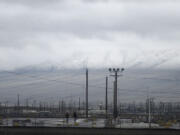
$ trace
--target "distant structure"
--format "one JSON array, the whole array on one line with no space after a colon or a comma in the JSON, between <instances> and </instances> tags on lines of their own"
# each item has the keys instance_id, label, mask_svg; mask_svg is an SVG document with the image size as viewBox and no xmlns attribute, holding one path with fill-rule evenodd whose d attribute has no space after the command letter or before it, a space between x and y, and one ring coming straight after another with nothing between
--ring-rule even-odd
<instances>
[{"instance_id":1,"label":"distant structure","mask_svg":"<svg viewBox=\"0 0 180 135\"><path fill-rule=\"evenodd\" d=\"M88 69L86 69L86 118L88 118Z\"/></svg>"},{"instance_id":2,"label":"distant structure","mask_svg":"<svg viewBox=\"0 0 180 135\"><path fill-rule=\"evenodd\" d=\"M118 72L123 72L124 70L124 68L121 68L121 70L118 68L109 68L109 72L111 73L115 73L112 75L113 74L109 75L115 77L114 86L114 95L113 110L113 117L116 119L118 115L117 106L117 78L121 75L118 75Z\"/></svg>"},{"instance_id":3,"label":"distant structure","mask_svg":"<svg viewBox=\"0 0 180 135\"><path fill-rule=\"evenodd\" d=\"M106 89L105 94L105 107L106 113L106 117L107 119L108 109L108 77L106 75L106 86L105 91Z\"/></svg>"}]
</instances>

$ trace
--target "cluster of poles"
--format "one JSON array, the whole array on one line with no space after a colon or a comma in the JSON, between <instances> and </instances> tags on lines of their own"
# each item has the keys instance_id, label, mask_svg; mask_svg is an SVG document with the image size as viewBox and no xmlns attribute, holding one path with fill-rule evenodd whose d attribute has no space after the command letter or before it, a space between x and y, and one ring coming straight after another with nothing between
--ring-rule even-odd
<instances>
[{"instance_id":1,"label":"cluster of poles","mask_svg":"<svg viewBox=\"0 0 180 135\"><path fill-rule=\"evenodd\" d=\"M113 100L113 116L115 120L118 116L117 102L118 100L117 94L118 96L117 92L117 88L118 90L117 85L118 87L117 82L117 80L119 76L123 76L121 74L117 74L120 72L121 73L126 69L122 68L120 69L118 68L109 68L110 76L114 77L114 83L113 87L114 85ZM88 69L86 69L86 118L88 118ZM106 116L107 118L108 104L108 78L106 75L106 89L105 100L105 104Z\"/></svg>"}]
</instances>

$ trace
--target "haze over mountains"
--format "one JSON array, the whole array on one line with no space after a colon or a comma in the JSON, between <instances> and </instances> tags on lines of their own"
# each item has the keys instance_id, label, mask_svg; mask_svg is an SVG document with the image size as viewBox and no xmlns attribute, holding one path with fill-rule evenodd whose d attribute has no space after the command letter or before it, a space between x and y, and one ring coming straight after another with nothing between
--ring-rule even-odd
<instances>
[{"instance_id":1,"label":"haze over mountains","mask_svg":"<svg viewBox=\"0 0 180 135\"><path fill-rule=\"evenodd\" d=\"M180 48L179 44L180 42L179 34L180 36L180 1L176 0L75 0L40 0L36 1L28 0L1 0L0 3L0 95L0 102L8 101L12 103L16 102L17 94L19 93L23 102L27 97L32 101L49 100L53 101L62 97L67 100L71 100L73 98L84 97L85 75L85 68L89 67L90 91L90 101L104 101L105 76L109 74L107 68L112 67L125 67L124 76L119 78L119 98L122 101L142 101L146 100L148 88L155 100L178 101L180 86L179 88ZM110 78L110 98L112 98L112 84L113 78Z\"/></svg>"},{"instance_id":2,"label":"haze over mountains","mask_svg":"<svg viewBox=\"0 0 180 135\"><path fill-rule=\"evenodd\" d=\"M0 97L2 102L7 100L12 104L16 103L17 99L17 94L20 94L21 102L25 103L26 99L29 99L29 102L33 102L35 99L37 102L42 101L57 102L62 99L67 101L74 100L78 101L79 96L83 102L85 95L85 69L78 69L74 70L70 69L57 69L52 67L47 69L25 69L17 70L9 72L4 72L6 71L0 73ZM179 75L180 71L176 70L169 70L135 69L126 69L122 77L119 77L118 82L118 89L119 101L124 102L131 102L135 101L138 102L145 101L147 97L149 90L149 95L155 99L155 101L165 101L167 102L172 101L176 102L179 100L180 90L180 85L179 83L180 79ZM89 96L90 102L104 102L105 90L105 77L110 75L108 69L89 69ZM112 95L113 87L112 85L115 78L109 77L109 98L112 102Z\"/></svg>"}]
</instances>

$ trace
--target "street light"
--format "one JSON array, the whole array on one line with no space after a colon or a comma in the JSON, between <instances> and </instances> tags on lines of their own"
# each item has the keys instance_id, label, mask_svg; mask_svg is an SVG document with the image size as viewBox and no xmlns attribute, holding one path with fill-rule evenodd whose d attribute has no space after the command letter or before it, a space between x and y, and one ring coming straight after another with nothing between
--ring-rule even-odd
<instances>
[{"instance_id":1,"label":"street light","mask_svg":"<svg viewBox=\"0 0 180 135\"><path fill-rule=\"evenodd\" d=\"M122 68L120 69L118 68L109 68L109 72L111 73L115 73L112 75L111 76L115 77L114 86L114 96L113 111L113 117L116 119L118 115L117 106L117 78L121 75L118 75L118 72L122 72L126 69Z\"/></svg>"}]
</instances>

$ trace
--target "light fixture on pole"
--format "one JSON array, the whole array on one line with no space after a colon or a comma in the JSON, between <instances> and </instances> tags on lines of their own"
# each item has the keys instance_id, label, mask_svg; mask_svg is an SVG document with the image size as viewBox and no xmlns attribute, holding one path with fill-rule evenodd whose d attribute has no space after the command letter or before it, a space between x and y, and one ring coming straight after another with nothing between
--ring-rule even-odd
<instances>
[{"instance_id":1,"label":"light fixture on pole","mask_svg":"<svg viewBox=\"0 0 180 135\"><path fill-rule=\"evenodd\" d=\"M117 68L109 68L109 72L111 73L115 73L113 75L109 75L115 77L114 86L114 96L113 100L114 98L113 103L113 117L116 119L118 115L117 106L117 78L122 75L118 75L118 72L122 72L126 69L122 68L121 69Z\"/></svg>"}]
</instances>

